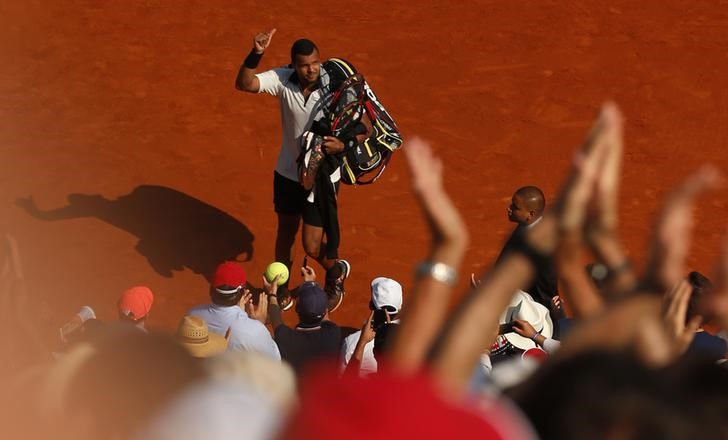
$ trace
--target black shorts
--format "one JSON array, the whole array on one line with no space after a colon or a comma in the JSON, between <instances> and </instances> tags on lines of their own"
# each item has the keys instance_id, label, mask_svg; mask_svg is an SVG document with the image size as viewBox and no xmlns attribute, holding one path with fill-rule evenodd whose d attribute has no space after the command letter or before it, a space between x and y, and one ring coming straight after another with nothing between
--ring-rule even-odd
<instances>
[{"instance_id":1,"label":"black shorts","mask_svg":"<svg viewBox=\"0 0 728 440\"><path fill-rule=\"evenodd\" d=\"M309 191L305 190L299 182L291 180L274 171L274 205L276 213L284 215L301 215L305 224L313 226L322 227L323 223L320 208L316 202L312 203L307 201ZM339 181L335 185L337 194L339 187Z\"/></svg>"},{"instance_id":2,"label":"black shorts","mask_svg":"<svg viewBox=\"0 0 728 440\"><path fill-rule=\"evenodd\" d=\"M321 202L316 197L315 202L312 203L307 200L304 201L305 204L303 212L303 220L305 224L318 227L323 227L323 216L321 211L323 209L320 205ZM338 195L339 185L338 180L334 185L336 194Z\"/></svg>"},{"instance_id":3,"label":"black shorts","mask_svg":"<svg viewBox=\"0 0 728 440\"><path fill-rule=\"evenodd\" d=\"M274 171L274 180L273 184L274 192L274 207L276 213L286 215L302 215L304 207L308 193L298 181L291 180Z\"/></svg>"}]
</instances>

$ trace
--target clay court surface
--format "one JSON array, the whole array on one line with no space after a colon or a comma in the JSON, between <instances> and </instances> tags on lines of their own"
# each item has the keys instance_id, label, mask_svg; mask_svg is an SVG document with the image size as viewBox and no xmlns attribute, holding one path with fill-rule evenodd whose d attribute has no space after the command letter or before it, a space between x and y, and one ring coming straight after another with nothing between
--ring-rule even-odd
<instances>
[{"instance_id":1,"label":"clay court surface","mask_svg":"<svg viewBox=\"0 0 728 440\"><path fill-rule=\"evenodd\" d=\"M28 318L52 330L86 303L103 319L114 319L116 297L128 286L146 283L157 294L150 325L171 332L188 307L207 301L207 280L219 260L238 257L257 286L264 267L273 260L275 218L272 208L272 174L281 140L277 100L238 92L233 87L235 75L250 47L253 34L276 26L278 30L260 68L286 65L291 42L305 35L319 44L322 57L345 57L362 71L407 138L417 134L431 141L446 165L446 184L471 230L472 243L461 273L461 292L469 273L490 266L511 228L504 212L515 187L536 184L553 197L569 161L601 102L611 97L621 105L628 120L621 206L622 237L639 267L658 201L674 183L704 162L712 162L728 174L728 1L676 1L386 2L357 1L187 2L152 0L146 1L12 1L0 3L0 165L0 230L17 238L31 295L50 307L29 311ZM359 327L366 314L369 280L383 274L410 285L413 267L427 252L427 231L410 191L404 155L398 153L382 179L371 187L343 187L340 198L343 239L341 252L354 266L343 306L332 318L342 325ZM727 190L706 195L699 204L690 267L709 272L728 221ZM304 253L299 245L295 262L300 265Z\"/></svg>"}]
</instances>

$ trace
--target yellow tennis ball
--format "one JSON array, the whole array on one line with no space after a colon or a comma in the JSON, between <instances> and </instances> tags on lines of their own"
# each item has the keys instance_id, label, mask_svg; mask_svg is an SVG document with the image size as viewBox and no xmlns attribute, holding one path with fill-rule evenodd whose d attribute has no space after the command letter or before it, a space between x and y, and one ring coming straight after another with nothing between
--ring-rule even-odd
<instances>
[{"instance_id":1,"label":"yellow tennis ball","mask_svg":"<svg viewBox=\"0 0 728 440\"><path fill-rule=\"evenodd\" d=\"M282 263L278 262L272 262L266 269L264 275L268 282L272 282L276 275L280 275L278 282L279 287L284 284L288 281L289 277L289 271L286 265Z\"/></svg>"}]
</instances>

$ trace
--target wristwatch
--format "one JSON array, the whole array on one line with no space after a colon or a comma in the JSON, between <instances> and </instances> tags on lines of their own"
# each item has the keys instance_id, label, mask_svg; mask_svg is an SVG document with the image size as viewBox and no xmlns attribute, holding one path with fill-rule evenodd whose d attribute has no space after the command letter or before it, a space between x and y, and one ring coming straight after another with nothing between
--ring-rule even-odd
<instances>
[{"instance_id":1,"label":"wristwatch","mask_svg":"<svg viewBox=\"0 0 728 440\"><path fill-rule=\"evenodd\" d=\"M457 273L452 267L444 263L426 261L419 264L416 269L416 276L417 278L428 276L444 284L452 286L457 282Z\"/></svg>"}]
</instances>

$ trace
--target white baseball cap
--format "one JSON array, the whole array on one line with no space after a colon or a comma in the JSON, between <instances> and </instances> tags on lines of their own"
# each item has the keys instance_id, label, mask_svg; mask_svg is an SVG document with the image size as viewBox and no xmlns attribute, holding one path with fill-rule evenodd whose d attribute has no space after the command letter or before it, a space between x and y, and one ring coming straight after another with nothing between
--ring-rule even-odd
<instances>
[{"instance_id":1,"label":"white baseball cap","mask_svg":"<svg viewBox=\"0 0 728 440\"><path fill-rule=\"evenodd\" d=\"M380 309L386 305L395 309L395 313L399 313L402 305L402 287L399 283L392 279L384 277L377 277L371 281L371 292L372 304L375 309Z\"/></svg>"}]
</instances>

